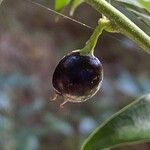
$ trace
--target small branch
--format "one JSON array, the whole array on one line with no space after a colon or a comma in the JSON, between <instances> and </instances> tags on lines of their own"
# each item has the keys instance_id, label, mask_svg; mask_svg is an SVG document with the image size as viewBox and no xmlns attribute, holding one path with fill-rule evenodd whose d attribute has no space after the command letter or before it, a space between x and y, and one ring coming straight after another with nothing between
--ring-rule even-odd
<instances>
[{"instance_id":1,"label":"small branch","mask_svg":"<svg viewBox=\"0 0 150 150\"><path fill-rule=\"evenodd\" d=\"M101 13L105 15L112 23L116 24L117 27L120 32L121 33L128 37L134 41L146 52L150 54L150 37L145 33L136 25L129 19L123 14L110 4L107 1L103 0L85 0L85 2L86 2L92 6Z\"/></svg>"},{"instance_id":2,"label":"small branch","mask_svg":"<svg viewBox=\"0 0 150 150\"><path fill-rule=\"evenodd\" d=\"M85 55L94 55L94 49L96 45L97 41L103 30L104 30L111 27L111 23L108 19L104 18L100 18L100 21L99 19L98 24L93 33L89 39L86 43L86 44L84 48L80 50L80 54ZM113 30L112 27L111 30Z\"/></svg>"}]
</instances>

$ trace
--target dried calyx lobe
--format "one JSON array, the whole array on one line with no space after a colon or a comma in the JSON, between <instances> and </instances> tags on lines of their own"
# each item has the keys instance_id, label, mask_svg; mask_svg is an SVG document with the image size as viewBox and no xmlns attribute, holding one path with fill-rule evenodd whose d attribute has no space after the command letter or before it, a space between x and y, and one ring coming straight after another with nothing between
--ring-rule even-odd
<instances>
[{"instance_id":1,"label":"dried calyx lobe","mask_svg":"<svg viewBox=\"0 0 150 150\"><path fill-rule=\"evenodd\" d=\"M73 52L69 54L65 56L64 56L57 66L54 72L52 82L56 93L61 95L66 99L69 101L74 102L81 102L86 100L93 96L98 90L100 86L103 76L103 72L101 62L96 57L92 55L86 56L82 55L78 52Z\"/></svg>"}]
</instances>

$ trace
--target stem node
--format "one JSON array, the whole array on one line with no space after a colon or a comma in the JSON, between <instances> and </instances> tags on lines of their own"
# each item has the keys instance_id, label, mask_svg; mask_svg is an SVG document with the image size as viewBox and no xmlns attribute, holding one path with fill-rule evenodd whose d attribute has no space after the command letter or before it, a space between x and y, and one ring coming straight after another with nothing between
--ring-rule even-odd
<instances>
[{"instance_id":1,"label":"stem node","mask_svg":"<svg viewBox=\"0 0 150 150\"><path fill-rule=\"evenodd\" d=\"M146 52L150 54L150 37L145 33L136 25L129 19L123 14L118 10L106 1L104 0L85 0L85 2L86 2L92 6L97 10L103 14L110 20L112 24L116 26L115 28L121 33L128 37L134 41ZM109 31L107 28L106 31Z\"/></svg>"}]
</instances>

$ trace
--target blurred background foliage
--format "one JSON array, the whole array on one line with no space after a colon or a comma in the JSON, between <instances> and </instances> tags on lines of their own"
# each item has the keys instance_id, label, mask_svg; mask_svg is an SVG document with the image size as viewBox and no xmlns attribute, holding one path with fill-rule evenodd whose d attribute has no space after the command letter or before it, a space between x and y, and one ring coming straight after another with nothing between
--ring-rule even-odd
<instances>
[{"instance_id":1,"label":"blurred background foliage","mask_svg":"<svg viewBox=\"0 0 150 150\"><path fill-rule=\"evenodd\" d=\"M17 0L4 0L0 7L0 150L75 150L79 149L85 137L99 124L105 120L118 110L129 103L138 96L150 92L150 65L149 56L145 53L130 40L121 35L104 33L101 37L97 45L95 55L102 61L104 69L104 79L101 90L91 99L84 103L74 104L68 103L62 110L58 105L64 100L60 98L55 102L49 102L53 95L53 90L51 80L54 69L60 59L67 53L73 50L83 47L86 41L93 31L89 29L65 19L60 18L58 22L55 22L55 15L27 1ZM82 4L74 13L74 18L91 26L95 27L100 14L86 4ZM118 3L113 4L131 19L148 34L150 35L150 29L141 19L137 19L137 14L131 12ZM120 150L132 149L139 150L150 150L150 143L120 148ZM50 0L39 0L38 2L50 8L54 8L54 1ZM65 15L69 13L69 5L64 11Z\"/></svg>"}]
</instances>

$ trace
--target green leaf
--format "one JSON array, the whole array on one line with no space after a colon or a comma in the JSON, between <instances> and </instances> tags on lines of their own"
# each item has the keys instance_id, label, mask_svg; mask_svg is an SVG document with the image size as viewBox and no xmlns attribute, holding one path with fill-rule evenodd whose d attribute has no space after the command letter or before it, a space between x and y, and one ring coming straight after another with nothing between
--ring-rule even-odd
<instances>
[{"instance_id":1,"label":"green leaf","mask_svg":"<svg viewBox=\"0 0 150 150\"><path fill-rule=\"evenodd\" d=\"M55 0L55 10L57 11L61 11L64 7L70 3L70 0Z\"/></svg>"},{"instance_id":2,"label":"green leaf","mask_svg":"<svg viewBox=\"0 0 150 150\"><path fill-rule=\"evenodd\" d=\"M149 12L150 12L150 1L140 0L139 1L139 3L144 6L145 9Z\"/></svg>"},{"instance_id":3,"label":"green leaf","mask_svg":"<svg viewBox=\"0 0 150 150\"><path fill-rule=\"evenodd\" d=\"M130 5L135 6L141 8L143 8L143 5L138 2L138 0L133 0L135 1L131 0L114 0L121 3Z\"/></svg>"},{"instance_id":4,"label":"green leaf","mask_svg":"<svg viewBox=\"0 0 150 150\"><path fill-rule=\"evenodd\" d=\"M142 13L132 9L129 9L130 11L137 15L138 19L142 20L146 25L150 27L150 15Z\"/></svg>"},{"instance_id":5,"label":"green leaf","mask_svg":"<svg viewBox=\"0 0 150 150\"><path fill-rule=\"evenodd\" d=\"M116 1L123 4L128 8L133 8L140 12L145 13L143 10L148 10L146 11L150 12L150 1L140 0L134 0L136 1L130 0L114 0Z\"/></svg>"},{"instance_id":6,"label":"green leaf","mask_svg":"<svg viewBox=\"0 0 150 150\"><path fill-rule=\"evenodd\" d=\"M130 11L135 14L136 14L136 15L138 18L139 19L148 27L150 27L150 23L149 19L150 13L149 14L150 10L150 0L149 2L144 0L134 0L136 1L130 0L114 0L114 2L119 2L119 4L123 4L124 8L125 7Z\"/></svg>"},{"instance_id":7,"label":"green leaf","mask_svg":"<svg viewBox=\"0 0 150 150\"><path fill-rule=\"evenodd\" d=\"M100 150L108 148L119 147L119 146L124 145L131 144L135 142L143 142L149 140L150 140L150 94L147 94L124 108L114 115L107 121L94 131L85 142L82 147L82 150Z\"/></svg>"},{"instance_id":8,"label":"green leaf","mask_svg":"<svg viewBox=\"0 0 150 150\"><path fill-rule=\"evenodd\" d=\"M73 0L70 12L71 17L74 13L74 12L78 6L82 3L83 3L83 0Z\"/></svg>"}]
</instances>

